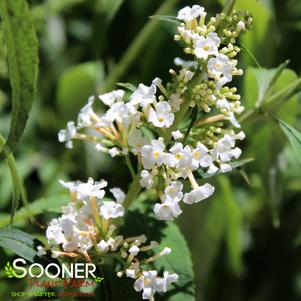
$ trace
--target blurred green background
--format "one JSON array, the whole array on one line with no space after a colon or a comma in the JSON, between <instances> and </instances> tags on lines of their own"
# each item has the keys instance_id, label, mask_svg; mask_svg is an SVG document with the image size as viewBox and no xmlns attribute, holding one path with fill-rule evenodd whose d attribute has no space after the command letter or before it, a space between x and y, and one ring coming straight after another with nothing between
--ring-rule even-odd
<instances>
[{"instance_id":1,"label":"blurred green background","mask_svg":"<svg viewBox=\"0 0 301 301\"><path fill-rule=\"evenodd\" d=\"M57 133L70 120L75 120L79 109L86 103L88 96L115 88L114 82L149 83L157 76L169 80L168 70L173 66L173 59L177 56L183 57L181 48L173 39L176 25L148 18L154 15L161 5L170 5L165 14L174 15L178 9L186 5L199 4L205 7L211 17L222 9L220 1L144 0L30 0L29 4L40 44L40 65L38 91L27 127L15 156L19 171L24 180L30 202L42 198L64 193L57 179L79 179L85 181L89 177L104 178L126 190L130 180L129 173L121 161L95 152L90 144L75 143L74 149L68 151L57 140ZM217 188L214 197L196 205L186 207L178 222L188 242L192 255L196 280L197 300L216 301L301 301L301 177L300 166L285 136L270 116L261 116L253 122L242 123L248 138L242 143L243 157L256 159L229 175L217 177L214 182ZM240 65L245 71L245 75L236 82L242 95L242 100L247 108L253 108L262 84L270 72L263 68L274 68L287 59L291 61L275 85L275 90L284 88L297 78L301 70L301 0L261 0L240 0L238 6L253 13L254 21L253 30L243 37L241 42L253 55L263 69L259 72L256 62L243 50L240 56ZM0 31L0 133L5 137L9 131L10 111L10 89L5 56L6 49L1 26ZM7 215L10 211L11 193L11 183L7 167L2 160L0 164L0 226L6 226ZM277 111L271 112L271 116L278 116L291 125L300 130L300 100L296 95ZM44 231L24 218L16 218L15 225L40 238ZM20 282L7 281L1 266L0 295L7 296L8 286L25 285ZM53 214L43 213L36 218L44 226ZM130 46L134 48L134 57L124 56ZM11 254L1 249L1 259ZM137 43L136 36L143 30Z\"/></svg>"}]
</instances>

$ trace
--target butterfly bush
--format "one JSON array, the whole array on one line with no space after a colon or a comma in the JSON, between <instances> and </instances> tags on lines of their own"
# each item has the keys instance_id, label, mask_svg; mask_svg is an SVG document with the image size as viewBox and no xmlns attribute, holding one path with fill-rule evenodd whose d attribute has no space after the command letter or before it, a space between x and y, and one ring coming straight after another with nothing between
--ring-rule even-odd
<instances>
[{"instance_id":1,"label":"butterfly bush","mask_svg":"<svg viewBox=\"0 0 301 301\"><path fill-rule=\"evenodd\" d=\"M115 187L106 191L108 184L105 180L95 181L90 177L86 183L59 181L70 192L71 198L69 205L63 208L61 217L51 220L46 233L53 257L65 256L99 263L99 258L111 255L122 264L122 269L116 273L118 277L126 276L133 279L135 291L142 292L142 299L153 300L156 292L162 293L167 291L169 285L177 280L179 276L166 271L161 275L155 270L145 268L157 259L170 253L171 249L166 246L163 250L156 241L148 241L144 234L136 237L123 237L118 231L121 219L132 202L142 189L151 190L155 192L159 201L153 205L154 216L160 220L173 220L182 213L181 204L194 204L210 197L216 189L212 184L199 181L199 174L213 175L232 171L231 162L241 157L241 150L237 145L245 136L236 117L244 110L237 89L230 84L235 76L243 75L243 71L238 67L236 57L240 50L236 43L238 37L250 27L252 19L248 13L237 12L233 11L230 15L221 14L208 18L205 9L198 5L184 7L178 13L177 18L179 25L174 39L180 43L188 60L177 57L174 61L176 67L169 70L171 78L166 84L159 78L155 78L149 86L141 83L136 87L129 84L122 85L126 89L119 89L97 96L91 96L86 104L80 111L76 122L70 121L65 129L59 132L58 139L65 144L67 148L72 148L74 140L92 141L95 151L105 153L112 157L123 157L133 178L133 182L127 194ZM98 114L94 108L97 103L105 106L106 110L103 114ZM157 254L148 257L139 255L154 249L158 249Z\"/></svg>"}]
</instances>

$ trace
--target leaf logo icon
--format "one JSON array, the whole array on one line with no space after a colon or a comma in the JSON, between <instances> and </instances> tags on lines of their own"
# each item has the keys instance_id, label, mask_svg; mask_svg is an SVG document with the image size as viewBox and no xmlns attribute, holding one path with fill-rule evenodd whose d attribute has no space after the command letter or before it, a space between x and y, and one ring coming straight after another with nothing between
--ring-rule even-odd
<instances>
[{"instance_id":1,"label":"leaf logo icon","mask_svg":"<svg viewBox=\"0 0 301 301\"><path fill-rule=\"evenodd\" d=\"M5 267L5 273L6 273L8 278L14 278L12 277L19 278L23 278L23 276L21 277L17 274L16 273L11 265L9 261L8 261Z\"/></svg>"},{"instance_id":2,"label":"leaf logo icon","mask_svg":"<svg viewBox=\"0 0 301 301\"><path fill-rule=\"evenodd\" d=\"M94 280L95 282L99 283L103 281L105 279L101 277L95 277Z\"/></svg>"}]
</instances>

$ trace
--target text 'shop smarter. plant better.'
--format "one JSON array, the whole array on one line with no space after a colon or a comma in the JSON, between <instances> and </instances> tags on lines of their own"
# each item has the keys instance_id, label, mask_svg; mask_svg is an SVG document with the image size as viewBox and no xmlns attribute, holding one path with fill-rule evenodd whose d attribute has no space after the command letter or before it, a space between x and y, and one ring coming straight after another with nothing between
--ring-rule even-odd
<instances>
[{"instance_id":1,"label":"text 'shop smarter. plant better.'","mask_svg":"<svg viewBox=\"0 0 301 301\"><path fill-rule=\"evenodd\" d=\"M153 262L162 256L168 255L172 251L169 247L161 248L157 242L148 240L143 233L136 237L123 237L118 230L120 223L115 220L121 218L142 189L151 190L155 192L159 201L153 205L154 214L158 220L173 220L182 213L182 202L189 204L197 203L211 196L215 189L211 184L198 182L195 175L225 173L231 171L231 162L239 158L242 150L236 144L245 137L237 118L244 108L241 103L235 87L228 87L234 76L242 75L243 71L238 68L236 57L240 50L236 43L238 37L250 27L252 19L248 13L238 12L224 13L208 18L205 9L197 5L179 10L177 17L179 24L174 40L180 43L188 60L175 58L175 68L169 70L171 81L165 84L160 78L155 78L150 86L141 83L137 88L128 84L123 85L125 90L119 89L96 97L91 96L78 115L77 123L71 121L67 123L67 128L59 132L59 141L65 143L67 148L72 148L74 140L87 140L94 144L96 152L102 152L114 157L123 157L133 178L133 182L126 195L120 188L110 188L108 197L105 191L108 184L105 180L95 181L90 177L87 183L59 181L62 185L70 191L71 201L68 206L63 208L61 217L51 220L46 233L53 257L66 257L100 262L102 256L113 254L122 264L123 269L117 272L117 277L132 277L135 291L142 292L142 299L153 300L156 292L163 293L167 291L170 284L176 282L182 276L165 271L161 274L151 268ZM92 106L101 101L107 109L104 114L98 114ZM140 255L155 248L160 249L154 256ZM39 247L40 256L46 251Z\"/></svg>"}]
</instances>

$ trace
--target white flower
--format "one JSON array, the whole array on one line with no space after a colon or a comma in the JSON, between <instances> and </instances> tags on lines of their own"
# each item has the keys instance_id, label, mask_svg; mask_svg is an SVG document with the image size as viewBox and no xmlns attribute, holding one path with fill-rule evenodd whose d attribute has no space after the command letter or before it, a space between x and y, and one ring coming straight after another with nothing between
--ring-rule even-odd
<instances>
[{"instance_id":1,"label":"white flower","mask_svg":"<svg viewBox=\"0 0 301 301\"><path fill-rule=\"evenodd\" d=\"M225 109L227 110L231 109L231 105L230 104L227 100L228 99L224 98L222 99L218 99L216 103L216 107L219 109Z\"/></svg>"},{"instance_id":2,"label":"white flower","mask_svg":"<svg viewBox=\"0 0 301 301\"><path fill-rule=\"evenodd\" d=\"M48 227L46 231L46 236L50 245L62 245L63 250L67 252L71 252L79 248L87 250L91 248L93 244L89 236L84 236L80 234L81 229L86 232L90 230L88 225L82 222L80 216L75 213L70 212L68 215L64 214L58 219L53 219Z\"/></svg>"},{"instance_id":3,"label":"white flower","mask_svg":"<svg viewBox=\"0 0 301 301\"><path fill-rule=\"evenodd\" d=\"M159 88L162 86L162 79L161 79L157 77L152 81L152 85L153 84Z\"/></svg>"},{"instance_id":4,"label":"white flower","mask_svg":"<svg viewBox=\"0 0 301 301\"><path fill-rule=\"evenodd\" d=\"M111 251L116 251L119 246L123 241L123 236L119 235L114 238L112 238L112 237L107 240L109 241L107 241L111 249Z\"/></svg>"},{"instance_id":5,"label":"white flower","mask_svg":"<svg viewBox=\"0 0 301 301\"><path fill-rule=\"evenodd\" d=\"M233 112L228 112L226 117L225 119L230 121L233 125L234 127L238 128L242 127L241 126L237 120Z\"/></svg>"},{"instance_id":6,"label":"white flower","mask_svg":"<svg viewBox=\"0 0 301 301\"><path fill-rule=\"evenodd\" d=\"M218 172L219 168L217 167L212 163L209 167L209 170L208 168L207 173L212 174L216 174L214 173Z\"/></svg>"},{"instance_id":7,"label":"white flower","mask_svg":"<svg viewBox=\"0 0 301 301\"><path fill-rule=\"evenodd\" d=\"M72 140L75 136L77 134L77 130L73 121L71 121L67 123L67 128L62 130L58 133L58 138L59 142L66 142L65 145L66 147L70 149L73 147L73 143Z\"/></svg>"},{"instance_id":8,"label":"white flower","mask_svg":"<svg viewBox=\"0 0 301 301\"><path fill-rule=\"evenodd\" d=\"M60 244L64 242L64 236L62 232L62 228L59 219L54 218L56 219L52 219L46 231L46 236L50 244Z\"/></svg>"},{"instance_id":9,"label":"white flower","mask_svg":"<svg viewBox=\"0 0 301 301\"><path fill-rule=\"evenodd\" d=\"M217 35L216 33L210 32L206 37L202 36L199 37L195 42L195 47L194 51L197 58L201 58L207 60L208 56L213 55L217 55L218 53L218 48L220 44L220 39Z\"/></svg>"},{"instance_id":10,"label":"white flower","mask_svg":"<svg viewBox=\"0 0 301 301\"><path fill-rule=\"evenodd\" d=\"M185 42L189 44L190 43L197 40L199 38L199 34L194 31L186 29L185 28L185 27L180 26L179 28L178 26L178 31L181 36Z\"/></svg>"},{"instance_id":11,"label":"white flower","mask_svg":"<svg viewBox=\"0 0 301 301\"><path fill-rule=\"evenodd\" d=\"M163 275L163 278L157 276L157 271L153 270L151 271L143 271L141 276L135 281L134 285L134 289L139 292L143 290L142 298L145 300L149 300L153 301L154 299L154 294L157 292L165 292L167 291L167 287L172 283L178 280L178 275L176 274L169 274L169 273L165 271Z\"/></svg>"},{"instance_id":12,"label":"white flower","mask_svg":"<svg viewBox=\"0 0 301 301\"><path fill-rule=\"evenodd\" d=\"M177 57L177 58L174 59L174 64L177 66L181 66L181 67L186 69L195 68L197 67L197 62L193 61L186 61L182 59Z\"/></svg>"},{"instance_id":13,"label":"white flower","mask_svg":"<svg viewBox=\"0 0 301 301\"><path fill-rule=\"evenodd\" d=\"M233 65L229 60L228 56L227 56L223 54L217 54L215 58L211 58L208 62L208 63L207 67L209 76L215 78L217 81L217 89L219 89L224 85L227 83L232 81L232 71Z\"/></svg>"},{"instance_id":14,"label":"white flower","mask_svg":"<svg viewBox=\"0 0 301 301\"><path fill-rule=\"evenodd\" d=\"M221 163L220 165L220 169L222 173L226 173L231 171L232 169L231 165L226 163Z\"/></svg>"},{"instance_id":15,"label":"white flower","mask_svg":"<svg viewBox=\"0 0 301 301\"><path fill-rule=\"evenodd\" d=\"M156 165L160 166L163 164L164 158L164 153L165 145L162 138L161 137L157 140L151 140L151 145L144 145L141 150L143 167L146 169L150 169L154 166Z\"/></svg>"},{"instance_id":16,"label":"white flower","mask_svg":"<svg viewBox=\"0 0 301 301\"><path fill-rule=\"evenodd\" d=\"M212 162L212 157L206 153L210 152L209 151L206 146L199 142L198 142L197 146L192 152L193 159L196 160L201 167L206 167L210 166Z\"/></svg>"},{"instance_id":17,"label":"white flower","mask_svg":"<svg viewBox=\"0 0 301 301\"><path fill-rule=\"evenodd\" d=\"M194 5L191 7L187 6L182 9L178 12L177 18L184 21L191 21L196 18L200 16L201 16L205 17L206 15L204 8L198 5Z\"/></svg>"},{"instance_id":18,"label":"white flower","mask_svg":"<svg viewBox=\"0 0 301 301\"><path fill-rule=\"evenodd\" d=\"M110 149L109 148L108 153L109 153L111 157L115 157L121 154L120 149L116 147L114 147Z\"/></svg>"},{"instance_id":19,"label":"white flower","mask_svg":"<svg viewBox=\"0 0 301 301\"><path fill-rule=\"evenodd\" d=\"M128 269L126 269L126 276L130 278L136 279L137 277L137 275L139 271L139 264L138 262L134 263L132 262Z\"/></svg>"},{"instance_id":20,"label":"white flower","mask_svg":"<svg viewBox=\"0 0 301 301\"><path fill-rule=\"evenodd\" d=\"M159 292L165 292L167 291L167 287L172 283L177 281L179 277L178 276L178 275L174 273L175 274L169 274L169 272L165 271L163 275L163 278L159 277L157 277L155 281L156 285L156 291Z\"/></svg>"},{"instance_id":21,"label":"white flower","mask_svg":"<svg viewBox=\"0 0 301 301\"><path fill-rule=\"evenodd\" d=\"M120 101L115 103L114 103L106 113L101 119L105 126L110 126L116 121L120 123L126 128L128 128L128 127L132 121L136 112L134 108L130 103L125 103Z\"/></svg>"},{"instance_id":22,"label":"white flower","mask_svg":"<svg viewBox=\"0 0 301 301\"><path fill-rule=\"evenodd\" d=\"M110 237L107 241L103 240L100 241L97 245L97 246L102 252L106 252L110 250L111 248L111 251L116 251L118 247L122 242L123 240L123 236L119 235L114 238Z\"/></svg>"},{"instance_id":23,"label":"white flower","mask_svg":"<svg viewBox=\"0 0 301 301\"><path fill-rule=\"evenodd\" d=\"M97 152L105 152L106 153L108 151L107 148L99 143L95 145L94 148Z\"/></svg>"},{"instance_id":24,"label":"white flower","mask_svg":"<svg viewBox=\"0 0 301 301\"><path fill-rule=\"evenodd\" d=\"M114 187L115 188L111 188L110 191L113 195L116 200L116 202L120 204L124 201L126 196L125 194L120 188Z\"/></svg>"},{"instance_id":25,"label":"white flower","mask_svg":"<svg viewBox=\"0 0 301 301\"><path fill-rule=\"evenodd\" d=\"M119 89L117 90L111 91L111 92L100 95L98 97L104 104L108 106L112 106L116 101L122 101L123 97L125 93L123 90Z\"/></svg>"},{"instance_id":26,"label":"white flower","mask_svg":"<svg viewBox=\"0 0 301 301\"><path fill-rule=\"evenodd\" d=\"M196 203L205 199L209 197L213 194L215 189L211 184L207 183L194 189L190 192L189 193L185 193L183 201L188 204Z\"/></svg>"},{"instance_id":27,"label":"white flower","mask_svg":"<svg viewBox=\"0 0 301 301\"><path fill-rule=\"evenodd\" d=\"M141 152L141 148L145 145L150 143L149 139L147 137L143 137L142 132L139 130L135 128L134 128L130 130L128 138L128 143L132 148L132 152L135 154L137 154Z\"/></svg>"},{"instance_id":28,"label":"white flower","mask_svg":"<svg viewBox=\"0 0 301 301\"><path fill-rule=\"evenodd\" d=\"M140 250L138 246L134 245L129 249L129 253L135 256L139 253Z\"/></svg>"},{"instance_id":29,"label":"white flower","mask_svg":"<svg viewBox=\"0 0 301 301\"><path fill-rule=\"evenodd\" d=\"M59 180L59 182L64 188L68 189L71 193L73 192L77 192L78 186L81 182L79 181L66 182L62 180Z\"/></svg>"},{"instance_id":30,"label":"white flower","mask_svg":"<svg viewBox=\"0 0 301 301\"><path fill-rule=\"evenodd\" d=\"M171 107L168 102L164 101L157 103L154 104L155 109L151 108L150 107L148 118L148 122L154 123L153 124L153 125L160 128L165 127L167 128L171 126L174 120L174 114L171 113Z\"/></svg>"},{"instance_id":31,"label":"white flower","mask_svg":"<svg viewBox=\"0 0 301 301\"><path fill-rule=\"evenodd\" d=\"M108 183L104 180L102 180L99 182L92 180L94 179L90 177L87 183L79 183L77 187L77 198L81 200L87 200L91 197L95 197L101 199L104 197L105 193L106 192L102 189L107 186Z\"/></svg>"},{"instance_id":32,"label":"white flower","mask_svg":"<svg viewBox=\"0 0 301 301\"><path fill-rule=\"evenodd\" d=\"M183 70L180 70L178 78L179 81L184 81L182 82L186 83L192 79L194 73L189 70L185 69L181 69Z\"/></svg>"},{"instance_id":33,"label":"white flower","mask_svg":"<svg viewBox=\"0 0 301 301\"><path fill-rule=\"evenodd\" d=\"M234 148L235 146L235 139L226 133L223 138L222 138L217 142L215 147L211 151L212 156L215 162L218 159L224 163L231 161L232 158L238 159L241 155L241 151L238 147Z\"/></svg>"},{"instance_id":34,"label":"white flower","mask_svg":"<svg viewBox=\"0 0 301 301\"><path fill-rule=\"evenodd\" d=\"M97 245L98 248L103 252L105 252L109 250L109 245L105 240L101 240Z\"/></svg>"},{"instance_id":35,"label":"white flower","mask_svg":"<svg viewBox=\"0 0 301 301\"><path fill-rule=\"evenodd\" d=\"M174 159L175 167L178 169L190 169L194 170L197 169L198 165L192 160L192 153L190 148L187 144L184 148L182 143L176 142L172 148L171 147L170 151L172 154Z\"/></svg>"},{"instance_id":36,"label":"white flower","mask_svg":"<svg viewBox=\"0 0 301 301\"><path fill-rule=\"evenodd\" d=\"M90 126L93 122L91 119L91 114L93 111L92 107L94 102L94 96L91 96L88 100L88 102L80 111L77 122L78 123L78 127L81 128Z\"/></svg>"},{"instance_id":37,"label":"white flower","mask_svg":"<svg viewBox=\"0 0 301 301\"><path fill-rule=\"evenodd\" d=\"M165 197L161 197L165 200L160 204L160 203L155 204L154 208L154 212L156 216L159 220L172 220L177 217L182 213L182 211L179 206L178 203L180 200L176 198L173 198L167 195L163 196Z\"/></svg>"},{"instance_id":38,"label":"white flower","mask_svg":"<svg viewBox=\"0 0 301 301\"><path fill-rule=\"evenodd\" d=\"M237 30L238 32L242 30L245 30L246 27L244 22L243 21L239 21L237 24L236 32Z\"/></svg>"},{"instance_id":39,"label":"white flower","mask_svg":"<svg viewBox=\"0 0 301 301\"><path fill-rule=\"evenodd\" d=\"M176 140L183 138L185 136L178 130L176 131L174 131L171 133L175 141Z\"/></svg>"},{"instance_id":40,"label":"white flower","mask_svg":"<svg viewBox=\"0 0 301 301\"><path fill-rule=\"evenodd\" d=\"M246 136L244 132L242 131L241 131L237 134L234 133L234 131L231 131L230 136L234 139L239 140L243 140Z\"/></svg>"},{"instance_id":41,"label":"white flower","mask_svg":"<svg viewBox=\"0 0 301 301\"><path fill-rule=\"evenodd\" d=\"M122 217L124 214L124 207L120 204L116 203L112 201L107 201L105 202L104 202L100 209L101 216L105 219L108 220L108 219Z\"/></svg>"},{"instance_id":42,"label":"white flower","mask_svg":"<svg viewBox=\"0 0 301 301\"><path fill-rule=\"evenodd\" d=\"M171 198L176 200L179 201L183 198L183 191L182 193L183 188L183 184L179 181L174 181L167 187L166 187L164 191L165 195L171 197Z\"/></svg>"},{"instance_id":43,"label":"white flower","mask_svg":"<svg viewBox=\"0 0 301 301\"><path fill-rule=\"evenodd\" d=\"M146 170L142 170L140 174L141 179L140 180L140 184L141 186L146 188L149 189L152 187L153 183L153 176L150 172Z\"/></svg>"},{"instance_id":44,"label":"white flower","mask_svg":"<svg viewBox=\"0 0 301 301\"><path fill-rule=\"evenodd\" d=\"M142 276L141 276L135 281L134 285L134 289L139 292L143 290L142 298L144 299L153 300L153 297L156 291L155 286L155 280L157 275L157 271L153 270L154 271L143 271Z\"/></svg>"},{"instance_id":45,"label":"white flower","mask_svg":"<svg viewBox=\"0 0 301 301\"><path fill-rule=\"evenodd\" d=\"M153 103L155 101L156 87L153 83L150 87L148 87L143 84L139 84L138 89L131 95L130 99L130 103L133 105L140 105L142 108L146 109L148 105Z\"/></svg>"},{"instance_id":46,"label":"white flower","mask_svg":"<svg viewBox=\"0 0 301 301\"><path fill-rule=\"evenodd\" d=\"M37 254L39 257L43 257L41 256L46 255L46 252L44 247L40 245L38 246L37 247Z\"/></svg>"},{"instance_id":47,"label":"white flower","mask_svg":"<svg viewBox=\"0 0 301 301\"><path fill-rule=\"evenodd\" d=\"M180 95L179 95L175 93L171 95L169 101L170 107L171 105L172 112L175 112L179 111L181 103L182 103L182 99L181 99Z\"/></svg>"}]
</instances>

